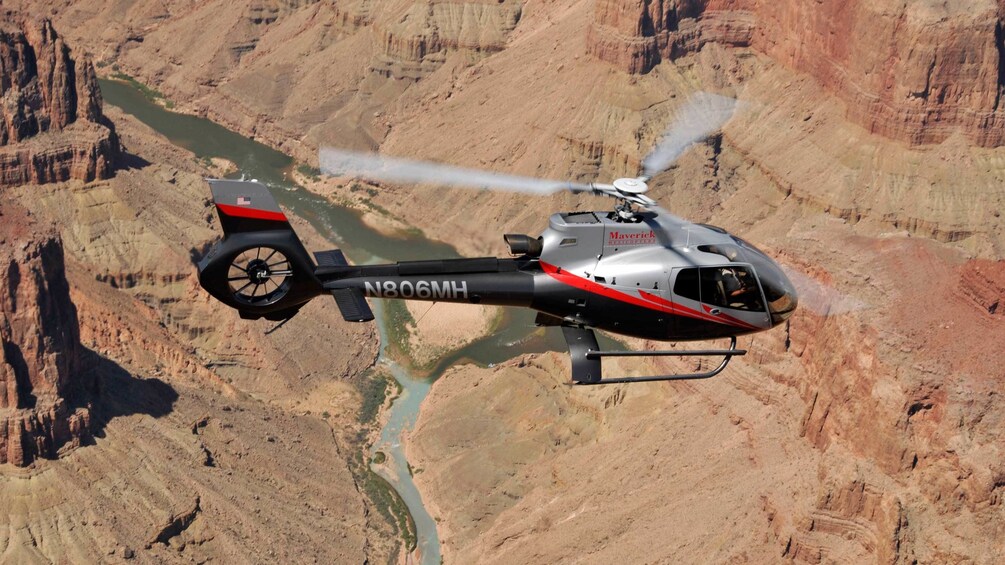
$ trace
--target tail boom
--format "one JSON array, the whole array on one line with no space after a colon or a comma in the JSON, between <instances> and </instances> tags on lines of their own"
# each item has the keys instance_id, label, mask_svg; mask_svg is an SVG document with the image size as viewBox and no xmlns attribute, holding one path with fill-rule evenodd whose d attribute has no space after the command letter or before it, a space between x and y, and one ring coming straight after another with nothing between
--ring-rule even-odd
<instances>
[{"instance_id":1,"label":"tail boom","mask_svg":"<svg viewBox=\"0 0 1005 565\"><path fill-rule=\"evenodd\" d=\"M512 306L530 306L534 295L534 272L527 269L528 265L521 261L493 258L405 262L383 265L357 266L337 274L318 270L319 278L334 275L335 279L324 283L324 289L331 291L349 288L356 289L368 298L418 300Z\"/></svg>"}]
</instances>

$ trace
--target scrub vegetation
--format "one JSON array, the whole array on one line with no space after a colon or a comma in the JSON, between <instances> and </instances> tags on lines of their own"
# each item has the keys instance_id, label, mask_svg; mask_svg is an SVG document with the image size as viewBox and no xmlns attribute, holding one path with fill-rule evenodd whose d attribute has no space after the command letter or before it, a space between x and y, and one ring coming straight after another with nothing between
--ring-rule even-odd
<instances>
[{"instance_id":1,"label":"scrub vegetation","mask_svg":"<svg viewBox=\"0 0 1005 565\"><path fill-rule=\"evenodd\" d=\"M394 383L400 393L400 385L387 375L371 369L358 380L356 386L362 397L362 402L358 417L359 423L366 425L372 424L387 398L387 391L390 384Z\"/></svg>"},{"instance_id":2,"label":"scrub vegetation","mask_svg":"<svg viewBox=\"0 0 1005 565\"><path fill-rule=\"evenodd\" d=\"M414 522L404 501L387 481L372 470L365 455L371 449L370 440L371 434L378 425L377 418L383 405L391 403L401 392L401 385L384 372L372 368L356 381L356 386L363 399L357 420L360 425L353 442L352 450L354 454L349 466L356 482L373 504L379 513L401 538L407 551L414 549L417 540ZM384 452L377 452L373 458L373 463L382 464L386 459Z\"/></svg>"},{"instance_id":3,"label":"scrub vegetation","mask_svg":"<svg viewBox=\"0 0 1005 565\"><path fill-rule=\"evenodd\" d=\"M320 181L322 172L319 168L311 166L305 163L303 163L298 165L296 169L298 173L302 175L310 180L315 182Z\"/></svg>"},{"instance_id":4,"label":"scrub vegetation","mask_svg":"<svg viewBox=\"0 0 1005 565\"><path fill-rule=\"evenodd\" d=\"M119 71L113 66L113 73L109 78L128 83L139 91L150 100L163 106L168 109L174 108L174 102L168 99L163 93L156 89L142 83L131 76Z\"/></svg>"},{"instance_id":5,"label":"scrub vegetation","mask_svg":"<svg viewBox=\"0 0 1005 565\"><path fill-rule=\"evenodd\" d=\"M385 479L370 469L363 456L363 449L356 450L350 469L356 477L357 483L374 505L382 517L395 528L396 532L402 539L407 553L415 548L417 539L415 524L404 501Z\"/></svg>"}]
</instances>

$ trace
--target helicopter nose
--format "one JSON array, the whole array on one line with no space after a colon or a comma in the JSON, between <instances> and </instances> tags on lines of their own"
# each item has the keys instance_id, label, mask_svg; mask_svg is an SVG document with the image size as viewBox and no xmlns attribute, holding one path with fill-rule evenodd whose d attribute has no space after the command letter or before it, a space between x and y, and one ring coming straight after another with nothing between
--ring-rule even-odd
<instances>
[{"instance_id":1,"label":"helicopter nose","mask_svg":"<svg viewBox=\"0 0 1005 565\"><path fill-rule=\"evenodd\" d=\"M778 264L771 258L755 247L734 236L734 240L742 242L745 257L754 267L767 301L772 326L778 325L790 318L798 304L798 296L794 285Z\"/></svg>"},{"instance_id":2,"label":"helicopter nose","mask_svg":"<svg viewBox=\"0 0 1005 565\"><path fill-rule=\"evenodd\" d=\"M780 268L777 273L773 274L767 282L762 277L762 285L768 298L768 305L773 327L782 323L791 317L798 305L798 295L793 284Z\"/></svg>"}]
</instances>

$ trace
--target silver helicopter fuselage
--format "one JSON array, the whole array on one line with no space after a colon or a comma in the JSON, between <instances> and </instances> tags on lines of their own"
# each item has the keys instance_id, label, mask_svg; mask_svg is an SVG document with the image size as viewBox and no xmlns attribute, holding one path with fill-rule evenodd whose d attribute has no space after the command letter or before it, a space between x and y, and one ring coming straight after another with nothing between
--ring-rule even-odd
<instances>
[{"instance_id":1,"label":"silver helicopter fuselage","mask_svg":"<svg viewBox=\"0 0 1005 565\"><path fill-rule=\"evenodd\" d=\"M664 339L707 339L711 336L738 335L769 328L787 319L797 304L793 286L776 263L755 247L719 228L687 222L662 210L638 213L631 221L621 220L617 214L608 212L575 212L554 214L542 236L542 249L539 260L543 273L558 283L585 291L589 296L579 302L552 303L538 300L532 307L561 318L564 323L579 324L648 337L662 335ZM625 328L627 312L635 312L636 324L645 320L660 327L640 332ZM540 287L539 297L553 294Z\"/></svg>"}]
</instances>

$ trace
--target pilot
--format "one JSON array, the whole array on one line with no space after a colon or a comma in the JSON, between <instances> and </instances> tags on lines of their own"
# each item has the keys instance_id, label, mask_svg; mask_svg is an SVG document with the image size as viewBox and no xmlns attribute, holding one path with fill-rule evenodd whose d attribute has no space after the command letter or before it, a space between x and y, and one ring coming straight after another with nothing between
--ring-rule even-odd
<instances>
[{"instance_id":1,"label":"pilot","mask_svg":"<svg viewBox=\"0 0 1005 565\"><path fill-rule=\"evenodd\" d=\"M756 310L762 310L759 290L751 272L746 269L727 269L731 272L730 276L723 276L724 284L729 301L731 307Z\"/></svg>"},{"instance_id":2,"label":"pilot","mask_svg":"<svg viewBox=\"0 0 1005 565\"><path fill-rule=\"evenodd\" d=\"M745 286L733 268L723 268L721 272L723 284L723 290L726 297L731 298L739 295L745 292Z\"/></svg>"}]
</instances>

